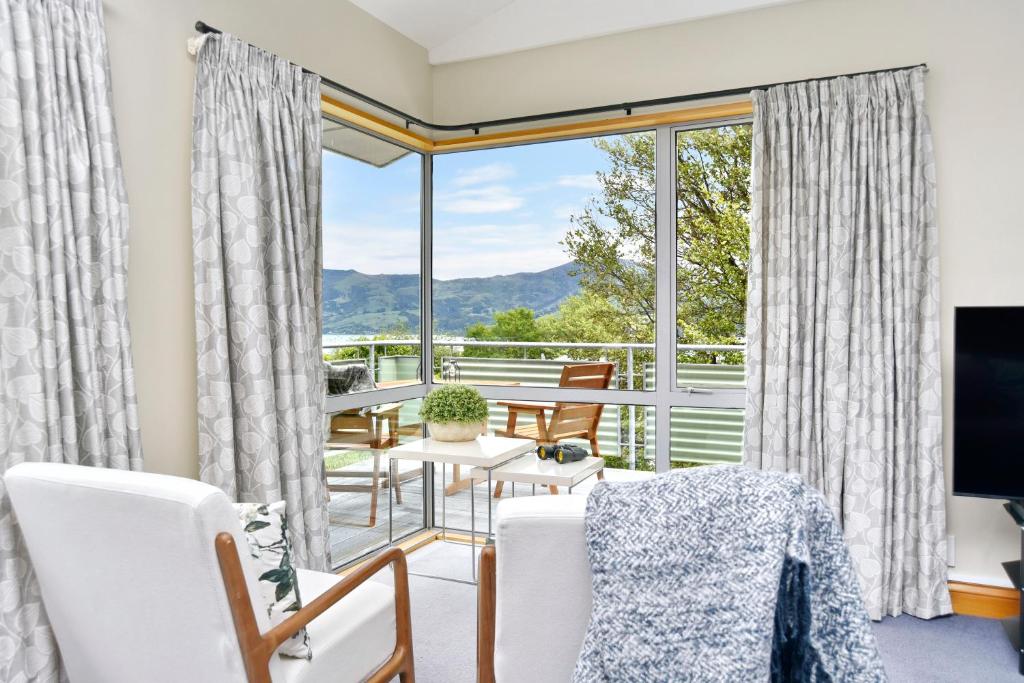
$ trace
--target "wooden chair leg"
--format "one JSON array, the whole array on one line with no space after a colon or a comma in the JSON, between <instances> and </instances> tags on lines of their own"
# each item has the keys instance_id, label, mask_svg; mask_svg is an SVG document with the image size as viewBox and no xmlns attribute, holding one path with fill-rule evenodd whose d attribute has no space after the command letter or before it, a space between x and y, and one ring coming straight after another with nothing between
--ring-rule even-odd
<instances>
[{"instance_id":1,"label":"wooden chair leg","mask_svg":"<svg viewBox=\"0 0 1024 683\"><path fill-rule=\"evenodd\" d=\"M394 487L395 502L399 505L403 504L400 480L400 473L398 472L397 463L389 459L389 485Z\"/></svg>"},{"instance_id":2,"label":"wooden chair leg","mask_svg":"<svg viewBox=\"0 0 1024 683\"><path fill-rule=\"evenodd\" d=\"M600 457L600 452L598 442L595 434L595 436L590 437L589 441L591 446L592 455L596 457Z\"/></svg>"},{"instance_id":3,"label":"wooden chair leg","mask_svg":"<svg viewBox=\"0 0 1024 683\"><path fill-rule=\"evenodd\" d=\"M558 487L554 485L549 486L550 495L558 495L559 493Z\"/></svg>"},{"instance_id":4,"label":"wooden chair leg","mask_svg":"<svg viewBox=\"0 0 1024 683\"><path fill-rule=\"evenodd\" d=\"M379 452L375 451L373 456L373 460L369 522L369 527L373 528L376 524L376 520L378 501L378 494L380 483L380 457Z\"/></svg>"},{"instance_id":5,"label":"wooden chair leg","mask_svg":"<svg viewBox=\"0 0 1024 683\"><path fill-rule=\"evenodd\" d=\"M603 467L602 469L598 471L596 475L598 480L604 480L604 474Z\"/></svg>"},{"instance_id":6,"label":"wooden chair leg","mask_svg":"<svg viewBox=\"0 0 1024 683\"><path fill-rule=\"evenodd\" d=\"M495 485L494 492L494 498L500 498L502 493L503 487L503 480L498 480Z\"/></svg>"}]
</instances>

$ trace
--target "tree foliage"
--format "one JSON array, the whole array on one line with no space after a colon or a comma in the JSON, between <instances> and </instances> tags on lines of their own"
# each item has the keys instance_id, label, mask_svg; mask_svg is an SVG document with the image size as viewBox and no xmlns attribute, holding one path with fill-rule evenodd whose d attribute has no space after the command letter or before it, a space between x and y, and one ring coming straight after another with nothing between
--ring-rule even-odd
<instances>
[{"instance_id":1,"label":"tree foliage","mask_svg":"<svg viewBox=\"0 0 1024 683\"><path fill-rule=\"evenodd\" d=\"M746 302L746 275L749 256L749 191L751 131L749 126L730 126L679 133L676 150L676 274L679 342L736 344L742 340ZM607 154L611 169L598 175L602 190L579 215L572 216L572 227L562 242L569 258L577 263L583 289L614 304L633 337L653 337L655 300L655 137L648 132L596 139L594 144Z\"/></svg>"}]
</instances>

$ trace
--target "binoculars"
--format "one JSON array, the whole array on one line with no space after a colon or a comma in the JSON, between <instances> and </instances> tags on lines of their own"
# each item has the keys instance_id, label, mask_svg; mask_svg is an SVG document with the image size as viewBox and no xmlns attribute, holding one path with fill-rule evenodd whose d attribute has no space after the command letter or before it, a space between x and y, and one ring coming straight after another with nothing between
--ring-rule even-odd
<instances>
[{"instance_id":1,"label":"binoculars","mask_svg":"<svg viewBox=\"0 0 1024 683\"><path fill-rule=\"evenodd\" d=\"M584 459L589 456L589 452L581 446L570 444L557 444L549 446L542 445L537 447L537 456L542 460L554 459L557 463L562 464L570 462L576 462Z\"/></svg>"}]
</instances>

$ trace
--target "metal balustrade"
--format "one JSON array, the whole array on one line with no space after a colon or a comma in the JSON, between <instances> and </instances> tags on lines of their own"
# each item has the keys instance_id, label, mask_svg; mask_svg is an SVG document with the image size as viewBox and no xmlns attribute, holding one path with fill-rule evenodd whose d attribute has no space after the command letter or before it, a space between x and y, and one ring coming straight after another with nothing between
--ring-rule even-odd
<instances>
[{"instance_id":1,"label":"metal balustrade","mask_svg":"<svg viewBox=\"0 0 1024 683\"><path fill-rule=\"evenodd\" d=\"M654 389L654 362L635 363L642 351L648 358L655 348L653 344L566 342L531 342L434 339L435 348L449 350L448 355L437 353L436 378L470 384L482 382L508 382L532 386L557 387L563 365L588 361L566 358L528 358L529 351L539 349L563 350L582 349L602 351L601 358L608 361L607 352L616 352L617 370L611 386L623 389ZM673 462L735 463L740 461L742 452L743 409L675 407L671 409L670 457ZM601 419L598 438L603 455L623 457L632 468L640 457L653 460L655 444L655 410L650 407L608 405ZM367 357L330 361L335 364L368 364L378 381L419 381L419 357L407 355L388 355L388 347L419 346L418 338L350 341L324 346L325 352L339 348L363 348L368 350ZM676 367L677 387L693 387L696 391L720 389L742 389L745 385L745 366L740 364L679 362ZM724 353L743 352L742 345L701 345L677 344L677 351L684 356L691 352ZM486 347L522 349L524 358L493 358L458 354ZM494 401L489 401L491 407L488 428L504 429L508 413Z\"/></svg>"}]
</instances>

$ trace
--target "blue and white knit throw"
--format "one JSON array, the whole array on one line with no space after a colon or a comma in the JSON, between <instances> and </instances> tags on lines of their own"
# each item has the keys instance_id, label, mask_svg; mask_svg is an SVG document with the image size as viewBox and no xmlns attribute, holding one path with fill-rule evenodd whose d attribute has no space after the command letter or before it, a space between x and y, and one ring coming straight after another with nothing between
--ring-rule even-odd
<instances>
[{"instance_id":1,"label":"blue and white knit throw","mask_svg":"<svg viewBox=\"0 0 1024 683\"><path fill-rule=\"evenodd\" d=\"M643 482L599 484L589 496L585 528L593 577L593 604L591 618L574 674L575 682L754 681L885 681L885 675L842 532L823 498L796 477L737 466L715 466L676 471Z\"/></svg>"}]
</instances>

